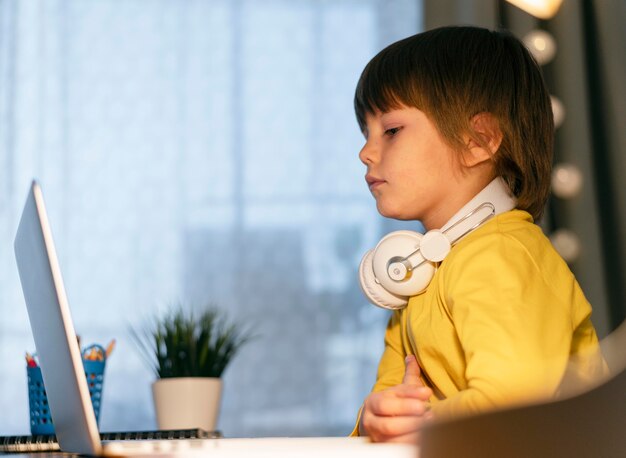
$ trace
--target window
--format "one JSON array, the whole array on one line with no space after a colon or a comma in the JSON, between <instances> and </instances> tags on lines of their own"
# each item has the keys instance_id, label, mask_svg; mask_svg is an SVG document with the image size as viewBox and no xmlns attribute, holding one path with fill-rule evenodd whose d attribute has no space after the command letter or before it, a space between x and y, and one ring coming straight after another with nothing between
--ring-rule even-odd
<instances>
[{"instance_id":1,"label":"window","mask_svg":"<svg viewBox=\"0 0 626 458\"><path fill-rule=\"evenodd\" d=\"M101 430L144 429L155 427L150 388L153 379L129 337L128 326L140 324L155 312L177 303L198 307L210 302L228 310L230 318L250 325L259 337L243 349L226 372L220 427L227 436L346 434L351 430L358 407L373 383L388 314L367 304L359 289L356 272L360 258L394 224L379 217L363 180L364 168L356 156L363 142L352 111L353 90L363 66L385 44L418 31L422 11L416 0L286 0L190 1L144 0L84 2L62 0L41 2L2 2L0 6L0 236L3 246L0 263L0 346L3 368L0 374L0 410L14 414L0 418L0 428L6 433L28 432L28 407L23 353L34 348L11 246L28 185L34 175L42 182L75 325L85 344L117 339L118 345L106 368Z\"/></svg>"}]
</instances>

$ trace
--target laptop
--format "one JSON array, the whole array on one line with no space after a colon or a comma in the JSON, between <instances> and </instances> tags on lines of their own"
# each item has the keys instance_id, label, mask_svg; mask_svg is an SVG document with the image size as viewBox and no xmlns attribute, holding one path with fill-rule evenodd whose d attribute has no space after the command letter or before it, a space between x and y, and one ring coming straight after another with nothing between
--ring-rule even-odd
<instances>
[{"instance_id":1,"label":"laptop","mask_svg":"<svg viewBox=\"0 0 626 458\"><path fill-rule=\"evenodd\" d=\"M19 274L48 400L51 415L59 447L61 451L87 455L122 455L195 449L201 448L214 437L220 437L219 433L204 433L200 430L187 430L171 432L110 433L109 435L135 440L117 440L103 441L99 432L90 396L64 285L40 186L35 179L32 184L25 204L14 242L14 247ZM152 438L160 436L168 437L168 440L141 440L141 436ZM16 452L25 449L16 447Z\"/></svg>"}]
</instances>

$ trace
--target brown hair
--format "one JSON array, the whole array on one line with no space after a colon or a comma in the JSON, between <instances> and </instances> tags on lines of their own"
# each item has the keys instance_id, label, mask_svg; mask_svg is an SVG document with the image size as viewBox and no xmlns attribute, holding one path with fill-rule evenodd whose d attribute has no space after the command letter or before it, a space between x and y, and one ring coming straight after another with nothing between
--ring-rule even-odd
<instances>
[{"instance_id":1,"label":"brown hair","mask_svg":"<svg viewBox=\"0 0 626 458\"><path fill-rule=\"evenodd\" d=\"M417 108L425 113L434 123L446 142L457 151L464 151L463 134L468 135L482 145L482 140L471 126L471 119L478 113L490 113L498 123L503 139L493 159L496 174L504 179L518 200L517 208L528 211L536 220L541 216L549 193L554 137L554 125L550 98L539 67L523 44L507 31L495 31L474 27L444 27L423 32L394 43L381 51L367 65L361 75L356 89L354 103L359 127L364 131L366 114L378 111L385 112L403 105Z\"/></svg>"}]
</instances>

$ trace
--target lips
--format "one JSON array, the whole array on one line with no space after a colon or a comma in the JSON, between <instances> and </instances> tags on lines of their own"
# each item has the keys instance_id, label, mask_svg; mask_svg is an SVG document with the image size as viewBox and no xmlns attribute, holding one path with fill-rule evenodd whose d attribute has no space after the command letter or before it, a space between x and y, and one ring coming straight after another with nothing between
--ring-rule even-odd
<instances>
[{"instance_id":1,"label":"lips","mask_svg":"<svg viewBox=\"0 0 626 458\"><path fill-rule=\"evenodd\" d=\"M370 190L371 191L372 191L379 186L384 183L385 183L385 181L381 179L368 174L365 178L366 181Z\"/></svg>"}]
</instances>

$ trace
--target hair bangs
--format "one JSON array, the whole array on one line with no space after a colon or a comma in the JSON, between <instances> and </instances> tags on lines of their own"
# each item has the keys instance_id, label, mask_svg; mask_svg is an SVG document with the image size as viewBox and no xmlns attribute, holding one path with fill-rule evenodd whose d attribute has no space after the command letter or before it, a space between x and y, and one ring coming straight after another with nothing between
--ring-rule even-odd
<instances>
[{"instance_id":1,"label":"hair bangs","mask_svg":"<svg viewBox=\"0 0 626 458\"><path fill-rule=\"evenodd\" d=\"M376 112L386 112L399 107L406 103L406 93L406 87L399 82L397 77L393 71L389 71L389 64L383 56L379 55L368 64L361 75L355 92L354 103L355 112L359 126L363 133L366 129L366 118L368 114L372 114Z\"/></svg>"}]
</instances>

